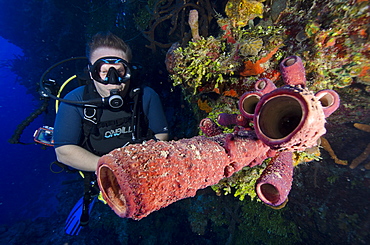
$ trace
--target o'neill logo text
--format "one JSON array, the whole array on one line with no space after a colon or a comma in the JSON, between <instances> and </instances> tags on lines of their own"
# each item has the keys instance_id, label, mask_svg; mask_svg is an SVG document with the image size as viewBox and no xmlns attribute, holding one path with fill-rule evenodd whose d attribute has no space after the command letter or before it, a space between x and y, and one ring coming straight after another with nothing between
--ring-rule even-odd
<instances>
[{"instance_id":1,"label":"o'neill logo text","mask_svg":"<svg viewBox=\"0 0 370 245\"><path fill-rule=\"evenodd\" d=\"M127 127L129 128L127 130L126 127L120 127L122 128L118 128L113 130L109 130L105 132L104 137L107 138L115 137L125 133L132 133L131 127Z\"/></svg>"}]
</instances>

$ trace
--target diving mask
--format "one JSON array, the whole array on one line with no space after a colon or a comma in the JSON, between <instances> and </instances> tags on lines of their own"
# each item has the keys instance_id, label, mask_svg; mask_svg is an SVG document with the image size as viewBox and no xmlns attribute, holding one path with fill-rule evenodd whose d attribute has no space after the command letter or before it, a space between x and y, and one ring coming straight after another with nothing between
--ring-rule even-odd
<instances>
[{"instance_id":1,"label":"diving mask","mask_svg":"<svg viewBox=\"0 0 370 245\"><path fill-rule=\"evenodd\" d=\"M131 73L128 62L120 58L116 57L104 57L99 59L92 65L90 65L90 70L92 78L98 82L106 85L109 84L118 84L125 83L131 78ZM114 66L103 66L109 64Z\"/></svg>"}]
</instances>

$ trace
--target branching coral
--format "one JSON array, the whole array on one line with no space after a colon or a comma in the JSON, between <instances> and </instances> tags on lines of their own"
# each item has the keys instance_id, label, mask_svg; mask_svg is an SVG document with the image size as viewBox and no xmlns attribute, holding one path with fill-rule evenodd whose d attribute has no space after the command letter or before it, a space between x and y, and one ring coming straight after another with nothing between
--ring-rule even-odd
<instances>
[{"instance_id":1,"label":"branching coral","mask_svg":"<svg viewBox=\"0 0 370 245\"><path fill-rule=\"evenodd\" d=\"M169 48L172 44L168 37L172 35L177 36L173 38L177 41L182 40L185 36L187 21L186 17L188 13L189 9L196 9L199 13L199 18L200 34L203 36L208 36L208 27L210 22L213 18L213 10L209 1L209 0L192 1L194 0L187 1L177 0L157 0L154 5L153 9L151 12L151 19L149 22L148 29L143 32L144 37L150 41L150 43L147 47L155 51L157 46L161 48ZM165 39L160 40L158 30L160 27L164 27L169 30Z\"/></svg>"},{"instance_id":2,"label":"branching coral","mask_svg":"<svg viewBox=\"0 0 370 245\"><path fill-rule=\"evenodd\" d=\"M351 162L350 168L353 169L355 168L360 164L367 159L370 154L370 144L368 144L364 151L357 157ZM367 169L370 169L370 163L369 163L365 165L366 170Z\"/></svg>"},{"instance_id":3,"label":"branching coral","mask_svg":"<svg viewBox=\"0 0 370 245\"><path fill-rule=\"evenodd\" d=\"M326 138L322 137L321 138L321 145L323 148L323 149L327 151L331 157L335 162L336 164L343 165L348 165L348 161L339 159L332 148L329 142Z\"/></svg>"},{"instance_id":4,"label":"branching coral","mask_svg":"<svg viewBox=\"0 0 370 245\"><path fill-rule=\"evenodd\" d=\"M328 141L323 137L321 137L321 142L322 146L330 155L335 162L337 164L344 165L348 165L348 161L341 160L337 157L334 151L331 147ZM352 161L350 165L349 166L352 170L361 164L369 157L370 153L370 144L367 145L367 146L361 154L354 159ZM370 125L363 124L359 123L354 123L354 127L361 130L365 132L370 132ZM370 169L370 162L369 162L364 165L365 169Z\"/></svg>"}]
</instances>

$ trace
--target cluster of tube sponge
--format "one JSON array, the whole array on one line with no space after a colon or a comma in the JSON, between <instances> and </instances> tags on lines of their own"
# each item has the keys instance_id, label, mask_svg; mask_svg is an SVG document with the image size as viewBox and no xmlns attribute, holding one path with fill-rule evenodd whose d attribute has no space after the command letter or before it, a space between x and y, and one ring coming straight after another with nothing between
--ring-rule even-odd
<instances>
[{"instance_id":1,"label":"cluster of tube sponge","mask_svg":"<svg viewBox=\"0 0 370 245\"><path fill-rule=\"evenodd\" d=\"M256 191L260 199L267 204L273 206L279 206L285 202L290 191L293 177L292 151L302 151L317 144L318 139L325 133L325 119L339 107L339 97L337 93L331 90L324 90L314 93L306 88L305 70L300 58L292 55L281 62L281 71L285 86L278 88L269 79L262 79L256 82L254 91L243 94L239 100L239 106L240 114L220 114L217 121L222 125L236 125L234 132L225 134L210 118L203 119L200 123L200 127L206 135L176 141L162 142L149 141L143 144L136 144L117 149L100 158L97 171L98 182L104 198L117 215L138 220L161 208L165 207L181 199L194 196L198 190L217 183L223 178L227 177L247 166L252 167L262 163L267 158L273 158L257 182ZM253 127L248 126L253 122Z\"/></svg>"}]
</instances>

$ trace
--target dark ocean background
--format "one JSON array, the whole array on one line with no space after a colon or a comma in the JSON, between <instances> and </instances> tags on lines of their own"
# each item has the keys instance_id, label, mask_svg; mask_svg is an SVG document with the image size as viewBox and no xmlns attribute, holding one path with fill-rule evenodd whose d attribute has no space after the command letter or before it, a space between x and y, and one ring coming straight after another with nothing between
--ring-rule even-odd
<instances>
[{"instance_id":1,"label":"dark ocean background","mask_svg":"<svg viewBox=\"0 0 370 245\"><path fill-rule=\"evenodd\" d=\"M150 47L147 39L135 24L145 19L141 11L152 14L151 7L158 2L181 5L184 1L88 0L26 0L10 1L0 0L0 132L1 136L0 187L0 245L49 244L77 245L82 244L138 244L142 245L161 244L217 245L248 244L355 244L370 244L370 171L361 165L355 169L336 164L328 153L321 149L321 160L300 164L294 171L294 179L287 206L279 210L274 210L260 202L250 201L248 197L242 201L232 195L217 196L211 188L198 191L195 197L182 200L153 213L139 221L119 218L108 206L98 202L93 209L89 226L83 229L79 236L70 236L64 233L65 221L71 209L83 193L82 178L76 173L59 172L60 168L51 164L55 159L54 149L33 143L33 133L41 126L52 126L55 118L54 101L50 101L48 109L29 124L20 135L15 135L17 128L44 103L38 92L38 83L43 72L55 63L68 58L85 55L85 43L96 32L109 30L123 38L134 50L134 62L139 62L144 68L142 72L143 79L160 95L170 127L170 139L191 138L198 133L198 115L192 110L178 86L172 86L164 62L169 45L179 39L179 34L167 35L173 23L165 22L158 26L155 37L163 46ZM328 120L326 136L339 158L351 161L361 154L369 143L370 134L352 127L355 122L370 125L369 103L370 85L357 83L337 90L341 98L341 106ZM60 67L50 75L63 81L83 67L72 62ZM348 4L345 0L323 1L302 0L298 2L304 10L311 9L313 2L320 2L328 6L332 3ZM221 14L227 1L189 1L193 3L210 3L209 8ZM219 28L213 19L207 35L218 35ZM282 4L290 1L276 0L265 3L277 2ZM366 5L369 1L349 1ZM20 144L8 143L17 138ZM331 20L322 21L329 26Z\"/></svg>"},{"instance_id":2,"label":"dark ocean background","mask_svg":"<svg viewBox=\"0 0 370 245\"><path fill-rule=\"evenodd\" d=\"M0 61L2 65L1 74L1 79L3 87L0 93L1 123L1 138L3 143L1 148L2 162L4 169L0 174L0 178L2 189L0 196L1 218L2 223L9 225L24 219L34 219L38 217L46 217L50 215L50 212L54 212L57 205L57 201L54 194L60 185L60 176L56 176L50 173L47 162L52 162L54 155L52 149L43 150L38 146L34 144L26 145L16 145L7 143L7 139L10 139L14 132L14 126L26 119L40 104L32 95L28 94L25 87L16 82L16 76L10 69L9 61L16 56L22 55L22 50L18 47L1 37L0 40ZM25 142L32 143L32 136L34 131L40 126L42 126L42 117L35 120L24 132L22 138Z\"/></svg>"}]
</instances>

